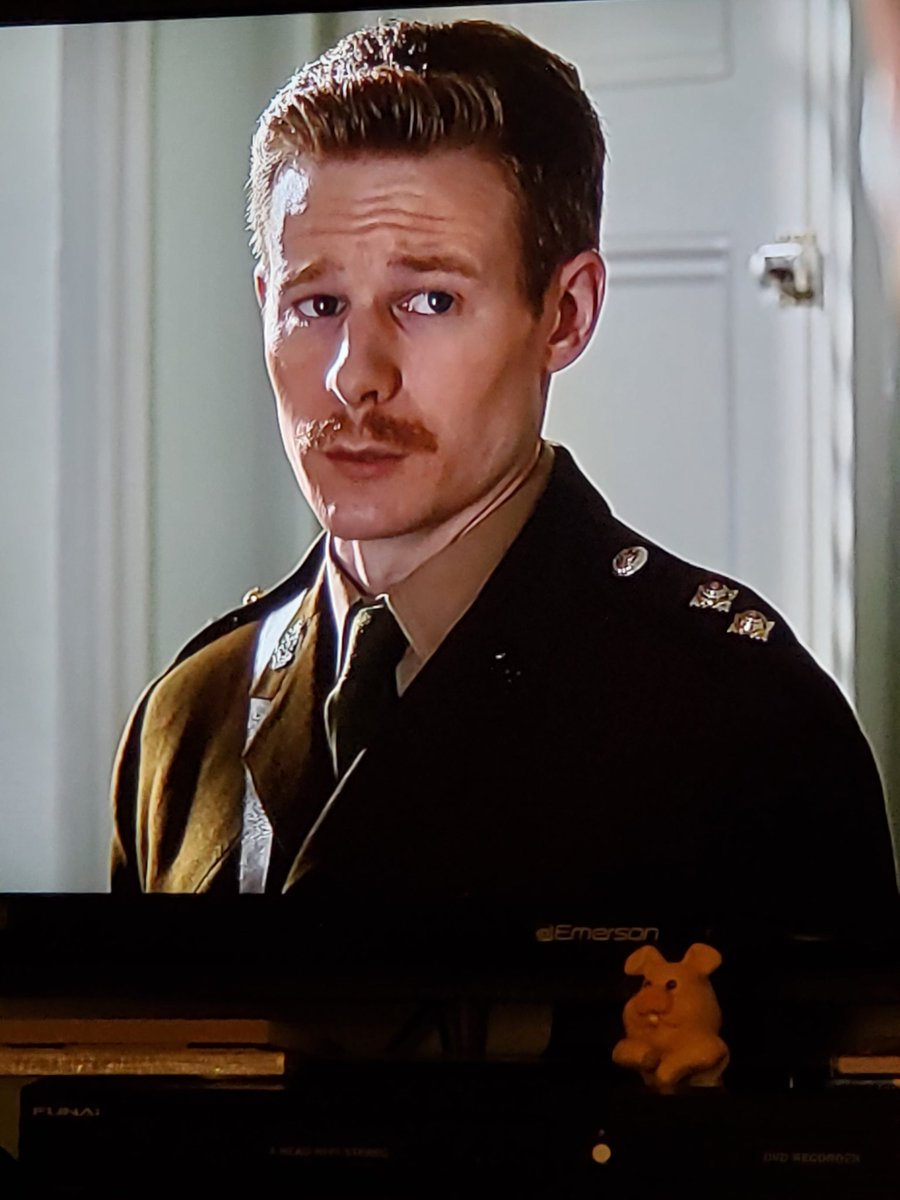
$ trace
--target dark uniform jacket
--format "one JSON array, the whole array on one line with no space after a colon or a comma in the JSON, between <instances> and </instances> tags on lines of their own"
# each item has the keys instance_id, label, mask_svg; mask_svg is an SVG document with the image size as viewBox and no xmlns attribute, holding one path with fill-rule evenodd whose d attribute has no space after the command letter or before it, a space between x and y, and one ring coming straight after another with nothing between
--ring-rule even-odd
<instances>
[{"instance_id":1,"label":"dark uniform jacket","mask_svg":"<svg viewBox=\"0 0 900 1200\"><path fill-rule=\"evenodd\" d=\"M321 891L392 900L563 901L634 902L773 912L796 924L832 912L889 904L895 893L894 867L880 781L868 745L839 689L802 648L782 617L747 587L684 562L620 523L563 449L557 449L552 476L533 514L471 607L405 692L388 729L336 783L323 753L319 666L331 614L321 615L321 539L295 573L265 597L222 618L197 636L139 702L122 741L114 781L113 888L122 891L235 891L245 762L275 831L272 885L300 895ZM264 615L307 588L296 655L272 688L273 704L245 757L244 748L255 638ZM698 588L715 583L738 592L731 602L713 585L698 606Z\"/></svg>"}]
</instances>

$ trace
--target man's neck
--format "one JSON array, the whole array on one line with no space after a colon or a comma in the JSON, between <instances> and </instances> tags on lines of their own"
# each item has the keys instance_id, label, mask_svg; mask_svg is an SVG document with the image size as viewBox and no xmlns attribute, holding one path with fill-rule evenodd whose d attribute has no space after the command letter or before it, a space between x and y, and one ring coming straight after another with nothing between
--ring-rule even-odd
<instances>
[{"instance_id":1,"label":"man's neck","mask_svg":"<svg viewBox=\"0 0 900 1200\"><path fill-rule=\"evenodd\" d=\"M332 538L332 553L341 569L352 579L363 593L374 596L383 594L413 573L416 569L474 526L502 504L518 489L534 468L540 454L541 444L538 440L533 454L524 466L502 479L488 492L472 504L442 523L431 528L396 537L361 541L352 541Z\"/></svg>"}]
</instances>

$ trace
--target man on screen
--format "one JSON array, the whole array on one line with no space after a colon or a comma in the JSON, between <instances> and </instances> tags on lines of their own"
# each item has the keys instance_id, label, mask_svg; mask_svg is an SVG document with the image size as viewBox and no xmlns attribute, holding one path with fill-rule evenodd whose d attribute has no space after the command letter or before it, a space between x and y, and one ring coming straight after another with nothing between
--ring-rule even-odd
<instances>
[{"instance_id":1,"label":"man on screen","mask_svg":"<svg viewBox=\"0 0 900 1200\"><path fill-rule=\"evenodd\" d=\"M249 210L267 362L287 458L325 532L290 578L199 634L139 702L122 741L114 781L113 888L134 891L294 892L322 888L380 898L507 900L660 896L675 904L699 898L711 911L772 909L801 924L849 904L889 901L896 885L881 789L869 748L840 692L798 644L783 618L744 585L685 563L618 522L565 450L540 438L550 380L588 345L604 295L604 269L598 246L605 145L600 125L572 67L516 32L482 21L436 26L399 22L353 34L293 77L263 113L252 145Z\"/></svg>"}]
</instances>

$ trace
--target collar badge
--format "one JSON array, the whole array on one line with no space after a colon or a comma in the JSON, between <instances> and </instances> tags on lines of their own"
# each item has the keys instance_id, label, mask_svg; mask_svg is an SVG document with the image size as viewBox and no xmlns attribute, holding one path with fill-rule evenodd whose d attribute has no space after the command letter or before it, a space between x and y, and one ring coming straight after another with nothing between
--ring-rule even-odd
<instances>
[{"instance_id":1,"label":"collar badge","mask_svg":"<svg viewBox=\"0 0 900 1200\"><path fill-rule=\"evenodd\" d=\"M301 638L306 629L307 624L306 620L301 618L294 622L282 635L269 661L269 667L274 670L280 670L285 668L293 661Z\"/></svg>"}]
</instances>

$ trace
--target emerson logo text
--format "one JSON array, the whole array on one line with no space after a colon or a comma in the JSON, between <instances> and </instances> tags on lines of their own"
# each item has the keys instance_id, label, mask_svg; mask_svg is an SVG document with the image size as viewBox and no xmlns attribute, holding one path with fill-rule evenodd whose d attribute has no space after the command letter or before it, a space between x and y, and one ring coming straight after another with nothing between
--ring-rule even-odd
<instances>
[{"instance_id":1,"label":"emerson logo text","mask_svg":"<svg viewBox=\"0 0 900 1200\"><path fill-rule=\"evenodd\" d=\"M659 929L655 927L614 927L562 924L539 926L535 932L536 940L543 942L580 942L584 941L595 942L656 942L659 938Z\"/></svg>"}]
</instances>

